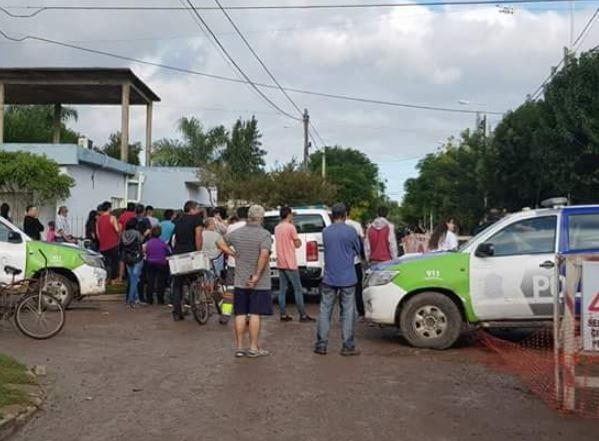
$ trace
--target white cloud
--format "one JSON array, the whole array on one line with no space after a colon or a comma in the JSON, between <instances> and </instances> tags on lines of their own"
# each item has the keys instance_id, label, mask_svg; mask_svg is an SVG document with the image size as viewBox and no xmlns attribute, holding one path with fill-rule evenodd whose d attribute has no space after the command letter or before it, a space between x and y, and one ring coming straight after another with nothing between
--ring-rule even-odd
<instances>
[{"instance_id":1,"label":"white cloud","mask_svg":"<svg viewBox=\"0 0 599 441\"><path fill-rule=\"evenodd\" d=\"M506 110L516 106L537 87L560 57L568 39L569 21L564 9L556 11L516 9L514 15L501 14L496 7L414 8L319 11L230 12L270 68L284 85L396 101L457 107L457 101L463 98L482 105L480 109ZM63 12L45 12L34 19L18 20L0 16L0 29L15 35L32 34L158 62L229 76L236 76L186 12ZM360 148L378 162L417 157L436 149L438 141L473 125L474 115L440 113L370 105L292 94L299 106L308 108L319 131L328 142ZM219 124L231 125L237 116L249 117L256 112L271 163L301 155L302 133L300 124L280 116L248 87L131 63L131 68L163 98L155 110L154 138L175 136L176 120L185 115L197 115L208 126ZM127 63L105 57L37 43L18 44L0 41L0 66L123 66ZM218 11L210 11L204 15L226 46L253 79L265 82L270 81ZM121 125L119 108L81 108L78 128L100 144ZM392 194L399 195L407 167L387 162L384 170ZM142 108L132 112L132 139L143 141L145 118ZM267 95L290 112L295 111L277 90L266 90ZM577 32L581 29L593 10L581 9L576 14ZM599 35L599 29L591 32L584 47L588 47ZM73 0L63 0L61 4L78 4ZM157 0L145 4L165 4Z\"/></svg>"}]
</instances>

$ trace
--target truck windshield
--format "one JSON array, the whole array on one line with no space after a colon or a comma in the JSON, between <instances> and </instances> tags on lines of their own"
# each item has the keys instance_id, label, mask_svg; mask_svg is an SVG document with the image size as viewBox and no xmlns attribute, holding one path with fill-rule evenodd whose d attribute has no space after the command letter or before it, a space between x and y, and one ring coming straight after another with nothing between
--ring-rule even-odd
<instances>
[{"instance_id":1,"label":"truck windshield","mask_svg":"<svg viewBox=\"0 0 599 441\"><path fill-rule=\"evenodd\" d=\"M294 221L298 234L307 233L321 233L325 227L325 222L321 215L315 214L308 214L304 215L294 215ZM280 218L277 216L273 216L269 217L266 217L264 221L264 228L268 230L272 234L274 234L274 230L276 226L280 222Z\"/></svg>"}]
</instances>

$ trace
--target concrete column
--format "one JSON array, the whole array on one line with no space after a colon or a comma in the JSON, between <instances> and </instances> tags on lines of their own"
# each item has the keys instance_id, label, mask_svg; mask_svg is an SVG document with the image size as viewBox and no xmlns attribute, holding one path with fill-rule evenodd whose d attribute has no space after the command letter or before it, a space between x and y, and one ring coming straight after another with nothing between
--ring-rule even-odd
<instances>
[{"instance_id":1,"label":"concrete column","mask_svg":"<svg viewBox=\"0 0 599 441\"><path fill-rule=\"evenodd\" d=\"M153 108L153 102L148 102L146 109L147 110L146 117L146 166L151 166L152 141L152 130Z\"/></svg>"},{"instance_id":2,"label":"concrete column","mask_svg":"<svg viewBox=\"0 0 599 441\"><path fill-rule=\"evenodd\" d=\"M54 104L53 123L53 137L52 144L60 144L61 118L61 104Z\"/></svg>"},{"instance_id":3,"label":"concrete column","mask_svg":"<svg viewBox=\"0 0 599 441\"><path fill-rule=\"evenodd\" d=\"M0 144L3 144L4 140L4 112L5 92L4 83L0 82Z\"/></svg>"},{"instance_id":4,"label":"concrete column","mask_svg":"<svg viewBox=\"0 0 599 441\"><path fill-rule=\"evenodd\" d=\"M130 83L126 83L122 85L122 109L121 132L121 160L127 163L128 156L129 134L129 121L130 89Z\"/></svg>"}]
</instances>

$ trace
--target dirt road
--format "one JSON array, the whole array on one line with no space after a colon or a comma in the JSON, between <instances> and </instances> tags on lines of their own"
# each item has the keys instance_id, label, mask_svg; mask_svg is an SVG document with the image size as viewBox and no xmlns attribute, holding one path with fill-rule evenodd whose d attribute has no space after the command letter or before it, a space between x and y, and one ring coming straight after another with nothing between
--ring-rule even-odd
<instances>
[{"instance_id":1,"label":"dirt road","mask_svg":"<svg viewBox=\"0 0 599 441\"><path fill-rule=\"evenodd\" d=\"M480 349L468 346L444 352L418 351L402 345L394 330L359 326L358 341L363 353L360 357L342 358L335 350L339 343L338 326L334 330L330 354L324 357L311 354L315 328L312 324L281 323L273 317L265 323L264 346L274 351L272 357L257 360L233 359L231 327L221 327L214 317L208 326L200 327L191 320L175 323L170 320L168 311L158 307L130 310L115 302L87 302L67 314L68 322L62 334L50 341L38 342L22 337L5 325L0 326L0 349L30 364L45 364L48 368L49 404L17 437L15 441L125 441L294 440L377 440L427 441L480 439L485 441L524 440L597 440L599 423L560 417L527 392L511 377L495 373L475 360L484 355Z\"/></svg>"}]
</instances>

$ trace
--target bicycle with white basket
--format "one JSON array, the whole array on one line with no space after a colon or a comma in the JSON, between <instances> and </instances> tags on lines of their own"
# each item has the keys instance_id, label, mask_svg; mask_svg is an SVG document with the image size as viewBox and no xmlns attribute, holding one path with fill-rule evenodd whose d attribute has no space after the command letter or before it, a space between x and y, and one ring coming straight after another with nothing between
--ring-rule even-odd
<instances>
[{"instance_id":1,"label":"bicycle with white basket","mask_svg":"<svg viewBox=\"0 0 599 441\"><path fill-rule=\"evenodd\" d=\"M221 313L219 302L222 298L220 290L222 285L218 282L221 276L212 276L217 273L215 263L220 259L221 255L212 256L205 252L200 251L171 256L168 258L171 275L183 278L182 288L184 301L189 308L199 325L205 325L209 320L214 311Z\"/></svg>"}]
</instances>

